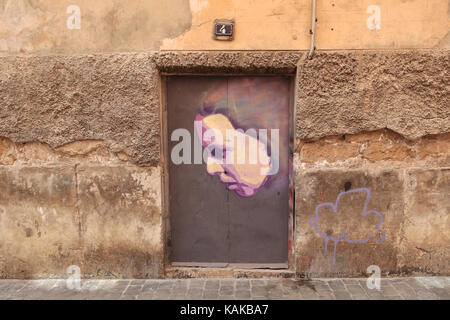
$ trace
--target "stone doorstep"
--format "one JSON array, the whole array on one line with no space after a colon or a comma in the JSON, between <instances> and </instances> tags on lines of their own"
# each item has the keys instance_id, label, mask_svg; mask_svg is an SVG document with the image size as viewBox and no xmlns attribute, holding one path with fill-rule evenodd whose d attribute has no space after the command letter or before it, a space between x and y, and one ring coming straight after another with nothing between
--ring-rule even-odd
<instances>
[{"instance_id":1,"label":"stone doorstep","mask_svg":"<svg viewBox=\"0 0 450 320\"><path fill-rule=\"evenodd\" d=\"M165 275L166 279L200 278L215 278L246 279L244 278L253 279L263 278L261 279L272 278L276 279L281 278L295 278L296 274L294 271L287 269L244 269L228 267L220 268L194 267L168 267L165 271Z\"/></svg>"}]
</instances>

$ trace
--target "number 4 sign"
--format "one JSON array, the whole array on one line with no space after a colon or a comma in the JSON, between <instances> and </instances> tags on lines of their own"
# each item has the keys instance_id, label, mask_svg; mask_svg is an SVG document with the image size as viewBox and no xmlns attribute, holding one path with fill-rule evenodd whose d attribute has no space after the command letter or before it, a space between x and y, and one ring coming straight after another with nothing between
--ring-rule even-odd
<instances>
[{"instance_id":1,"label":"number 4 sign","mask_svg":"<svg viewBox=\"0 0 450 320\"><path fill-rule=\"evenodd\" d=\"M234 32L234 20L230 19L231 20L225 19L216 19L214 22L213 38L217 40L233 40Z\"/></svg>"},{"instance_id":2,"label":"number 4 sign","mask_svg":"<svg viewBox=\"0 0 450 320\"><path fill-rule=\"evenodd\" d=\"M367 19L366 24L369 30L380 30L381 28L381 10L379 6L377 5L371 5L367 8L366 13L372 15Z\"/></svg>"}]
</instances>

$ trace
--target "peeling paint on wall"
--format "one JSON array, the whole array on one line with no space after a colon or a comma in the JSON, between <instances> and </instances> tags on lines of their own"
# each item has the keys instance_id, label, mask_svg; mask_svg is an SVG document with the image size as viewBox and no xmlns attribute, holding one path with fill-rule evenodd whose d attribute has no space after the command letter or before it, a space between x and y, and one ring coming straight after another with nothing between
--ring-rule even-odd
<instances>
[{"instance_id":1,"label":"peeling paint on wall","mask_svg":"<svg viewBox=\"0 0 450 320\"><path fill-rule=\"evenodd\" d=\"M94 1L86 0L0 0L0 53L6 54L27 53L75 53L98 52L121 52L158 50L309 50L311 17L311 0L242 1L238 0L174 0L168 1L150 0L146 1L134 0L125 1L111 0ZM425 1L421 0L402 1L380 0L350 0L346 1L319 1L317 9L316 47L320 49L426 48L439 47L449 48L449 42L444 40L448 31L448 0ZM234 41L214 41L212 35L213 20L221 18L233 18L236 22ZM80 10L80 18L72 11L67 11L72 4Z\"/></svg>"},{"instance_id":2,"label":"peeling paint on wall","mask_svg":"<svg viewBox=\"0 0 450 320\"><path fill-rule=\"evenodd\" d=\"M190 8L192 12L194 14L199 12L205 8L209 6L209 4L208 0L190 0Z\"/></svg>"},{"instance_id":3,"label":"peeling paint on wall","mask_svg":"<svg viewBox=\"0 0 450 320\"><path fill-rule=\"evenodd\" d=\"M82 0L71 1L67 0L0 0L0 53L69 53L92 52L113 52L155 50L159 48L162 38L175 38L190 28L192 17L188 0L172 1L147 1L131 0L127 1L107 0L98 1ZM80 10L80 21L72 10L68 11L71 5L76 5ZM198 2L198 7L204 7L204 2ZM73 23L82 21L79 26Z\"/></svg>"},{"instance_id":4,"label":"peeling paint on wall","mask_svg":"<svg viewBox=\"0 0 450 320\"><path fill-rule=\"evenodd\" d=\"M0 0L0 51L13 52L28 52L36 50L35 45L41 38L40 44L44 47L49 44L45 40L48 29L48 24L51 22L55 23L54 19L54 14L42 11L41 9L33 7L28 0Z\"/></svg>"}]
</instances>

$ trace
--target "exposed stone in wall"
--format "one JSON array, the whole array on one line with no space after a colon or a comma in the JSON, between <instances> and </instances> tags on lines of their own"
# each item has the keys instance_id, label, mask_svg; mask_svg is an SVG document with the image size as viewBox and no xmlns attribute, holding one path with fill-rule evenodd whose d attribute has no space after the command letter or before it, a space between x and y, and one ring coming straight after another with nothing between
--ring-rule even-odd
<instances>
[{"instance_id":1,"label":"exposed stone in wall","mask_svg":"<svg viewBox=\"0 0 450 320\"><path fill-rule=\"evenodd\" d=\"M98 140L86 140L84 141L76 141L62 146L56 149L56 151L60 151L61 152L72 156L79 155L83 155L88 154L93 151L96 150L102 146L103 146L103 142Z\"/></svg>"},{"instance_id":2,"label":"exposed stone in wall","mask_svg":"<svg viewBox=\"0 0 450 320\"><path fill-rule=\"evenodd\" d=\"M308 143L300 142L297 147L300 152L301 150L301 157L302 161L308 163L323 160L330 162L343 161L351 158L358 157L360 148L359 144L347 143L338 141L341 139L346 139L336 136L336 139L325 138L315 143Z\"/></svg>"},{"instance_id":3,"label":"exposed stone in wall","mask_svg":"<svg viewBox=\"0 0 450 320\"><path fill-rule=\"evenodd\" d=\"M390 130L384 129L369 132L365 132L354 134L326 137L314 141L306 140L299 140L295 151L299 152L303 167L313 167L319 165L348 165L354 166L372 163L376 164L381 161L413 165L422 164L432 164L442 166L450 166L450 133L427 136L415 141L411 141Z\"/></svg>"},{"instance_id":4,"label":"exposed stone in wall","mask_svg":"<svg viewBox=\"0 0 450 320\"><path fill-rule=\"evenodd\" d=\"M312 60L306 60L298 67L298 91L296 129L297 138L312 139L332 135L353 133L388 128L410 139L416 139L425 135L450 132L450 86L450 58L448 50L421 51L412 50L401 52L393 51L361 52L317 52Z\"/></svg>"},{"instance_id":5,"label":"exposed stone in wall","mask_svg":"<svg viewBox=\"0 0 450 320\"><path fill-rule=\"evenodd\" d=\"M13 164L16 160L16 152L14 143L13 143L8 139L0 138L0 164L3 165L9 165Z\"/></svg>"},{"instance_id":6,"label":"exposed stone in wall","mask_svg":"<svg viewBox=\"0 0 450 320\"><path fill-rule=\"evenodd\" d=\"M0 165L36 166L37 165L74 165L82 163L90 163L107 165L128 164L134 164L134 160L122 152L114 152L106 146L104 142L100 140L82 140L69 143L55 149L44 143L37 142L19 143L14 143L9 139L0 137Z\"/></svg>"},{"instance_id":7,"label":"exposed stone in wall","mask_svg":"<svg viewBox=\"0 0 450 320\"><path fill-rule=\"evenodd\" d=\"M442 154L443 156L447 155L447 158L450 152L450 133L447 134L431 136L424 137L424 139L419 141L416 145L416 152L417 158L421 160L431 158L439 158Z\"/></svg>"}]
</instances>

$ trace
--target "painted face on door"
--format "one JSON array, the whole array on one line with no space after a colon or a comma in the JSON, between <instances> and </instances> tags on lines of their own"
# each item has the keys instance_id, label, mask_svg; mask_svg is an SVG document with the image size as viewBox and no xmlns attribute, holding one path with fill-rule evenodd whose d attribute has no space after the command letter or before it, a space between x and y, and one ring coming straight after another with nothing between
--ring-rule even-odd
<instances>
[{"instance_id":1,"label":"painted face on door","mask_svg":"<svg viewBox=\"0 0 450 320\"><path fill-rule=\"evenodd\" d=\"M270 168L270 158L268 154L266 145L255 137L244 133L240 130L236 130L228 118L221 114L215 114L204 116L196 114L195 125L197 135L205 149L205 159L207 172L211 175L217 175L221 182L227 185L227 189L235 191L239 195L243 197L249 197L254 195L267 181Z\"/></svg>"}]
</instances>

